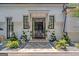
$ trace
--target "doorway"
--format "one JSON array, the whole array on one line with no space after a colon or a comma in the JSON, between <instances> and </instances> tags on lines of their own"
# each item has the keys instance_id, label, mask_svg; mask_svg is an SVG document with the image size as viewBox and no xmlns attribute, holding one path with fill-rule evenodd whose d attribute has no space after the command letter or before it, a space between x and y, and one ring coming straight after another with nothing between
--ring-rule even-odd
<instances>
[{"instance_id":1,"label":"doorway","mask_svg":"<svg viewBox=\"0 0 79 59\"><path fill-rule=\"evenodd\" d=\"M35 39L45 39L45 18L32 18L32 33L33 31L32 35L33 33L32 38Z\"/></svg>"}]
</instances>

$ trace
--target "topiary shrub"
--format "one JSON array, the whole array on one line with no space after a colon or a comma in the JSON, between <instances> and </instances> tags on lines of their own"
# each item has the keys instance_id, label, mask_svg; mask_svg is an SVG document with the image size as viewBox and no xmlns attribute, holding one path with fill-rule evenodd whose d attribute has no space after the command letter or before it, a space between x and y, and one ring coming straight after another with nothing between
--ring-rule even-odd
<instances>
[{"instance_id":1,"label":"topiary shrub","mask_svg":"<svg viewBox=\"0 0 79 59\"><path fill-rule=\"evenodd\" d=\"M51 35L51 39L48 41L52 42L56 41L55 31L53 31Z\"/></svg>"},{"instance_id":2,"label":"topiary shrub","mask_svg":"<svg viewBox=\"0 0 79 59\"><path fill-rule=\"evenodd\" d=\"M25 32L23 30L22 39L26 41L27 41L27 36Z\"/></svg>"}]
</instances>

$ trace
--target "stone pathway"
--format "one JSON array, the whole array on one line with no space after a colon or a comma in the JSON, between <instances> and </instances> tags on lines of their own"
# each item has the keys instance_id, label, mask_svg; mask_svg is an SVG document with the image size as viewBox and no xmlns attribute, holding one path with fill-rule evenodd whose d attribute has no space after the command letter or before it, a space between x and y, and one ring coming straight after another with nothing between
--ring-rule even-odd
<instances>
[{"instance_id":1,"label":"stone pathway","mask_svg":"<svg viewBox=\"0 0 79 59\"><path fill-rule=\"evenodd\" d=\"M51 49L52 47L49 42L30 42L23 48L32 49Z\"/></svg>"},{"instance_id":2,"label":"stone pathway","mask_svg":"<svg viewBox=\"0 0 79 59\"><path fill-rule=\"evenodd\" d=\"M23 51L28 52L54 52L52 51L56 52L57 51L54 47L53 48L49 42L29 42L24 48L18 51L19 52L23 52L21 51L25 52Z\"/></svg>"},{"instance_id":3,"label":"stone pathway","mask_svg":"<svg viewBox=\"0 0 79 59\"><path fill-rule=\"evenodd\" d=\"M0 51L14 51L21 52L19 51L23 52L21 51L25 52L29 52L40 51L52 51L57 50L53 48L49 42L27 42L26 46L23 48L11 49L5 48Z\"/></svg>"}]
</instances>

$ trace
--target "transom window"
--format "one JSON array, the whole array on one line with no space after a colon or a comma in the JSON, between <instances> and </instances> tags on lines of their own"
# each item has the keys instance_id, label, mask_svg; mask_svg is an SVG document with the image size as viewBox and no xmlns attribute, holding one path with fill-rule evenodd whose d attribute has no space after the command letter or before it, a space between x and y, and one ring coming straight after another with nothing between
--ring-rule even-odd
<instances>
[{"instance_id":1,"label":"transom window","mask_svg":"<svg viewBox=\"0 0 79 59\"><path fill-rule=\"evenodd\" d=\"M48 28L50 29L54 29L54 16L49 16L49 24Z\"/></svg>"},{"instance_id":2,"label":"transom window","mask_svg":"<svg viewBox=\"0 0 79 59\"><path fill-rule=\"evenodd\" d=\"M28 29L29 28L28 17L29 16L23 16L23 27L24 29Z\"/></svg>"}]
</instances>

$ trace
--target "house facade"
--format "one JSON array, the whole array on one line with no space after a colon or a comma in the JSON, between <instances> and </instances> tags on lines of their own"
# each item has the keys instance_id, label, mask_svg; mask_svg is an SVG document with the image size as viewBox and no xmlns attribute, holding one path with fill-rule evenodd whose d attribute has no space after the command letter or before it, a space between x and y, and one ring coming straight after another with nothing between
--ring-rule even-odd
<instances>
[{"instance_id":1,"label":"house facade","mask_svg":"<svg viewBox=\"0 0 79 59\"><path fill-rule=\"evenodd\" d=\"M21 37L20 36L22 33L22 31L25 31L28 36L28 39L31 41L36 41L34 40L41 41L48 41L50 36L53 31L55 31L56 38L59 39L62 37L62 34L64 26L65 13L62 11L64 10L63 7L64 4L17 4L13 3L15 4L0 4L0 35L2 35L6 38L9 38L10 37L12 32L15 32L17 36L17 37ZM71 37L73 42L74 41L78 41L78 37L79 37L78 35L79 33L75 33L77 34L77 37L74 37L74 40L72 37L75 35L72 36L73 33L71 32L76 32L74 29L74 31L70 28L71 26L71 22L73 22L69 20L73 19L71 18L76 19L67 15L69 14L65 15L67 16L66 21L65 27L65 31L69 33L70 37L70 39ZM77 27L77 32L79 31ZM69 10L68 8L67 11ZM79 19L79 18L75 18L78 19ZM72 24L73 26L73 23Z\"/></svg>"}]
</instances>

